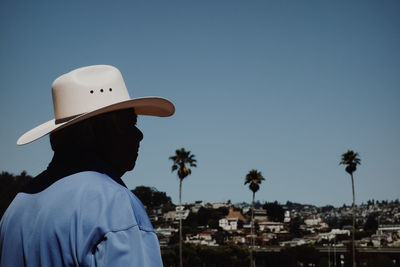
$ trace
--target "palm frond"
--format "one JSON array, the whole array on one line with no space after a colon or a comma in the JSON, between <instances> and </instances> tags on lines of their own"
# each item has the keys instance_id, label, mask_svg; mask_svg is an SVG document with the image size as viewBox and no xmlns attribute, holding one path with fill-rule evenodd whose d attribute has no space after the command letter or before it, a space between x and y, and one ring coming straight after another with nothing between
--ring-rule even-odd
<instances>
[{"instance_id":1,"label":"palm frond","mask_svg":"<svg viewBox=\"0 0 400 267\"><path fill-rule=\"evenodd\" d=\"M350 175L357 169L357 165L361 165L361 159L359 158L359 154L355 152L352 150L348 150L347 152L341 155L341 160L339 164L340 165L347 165L345 169Z\"/></svg>"},{"instance_id":2,"label":"palm frond","mask_svg":"<svg viewBox=\"0 0 400 267\"><path fill-rule=\"evenodd\" d=\"M192 154L191 155L191 151L187 151L183 148L179 149L177 149L174 156L169 157L169 159L174 161L173 168L172 166L172 171L178 170L177 172L178 176L180 179L184 179L186 177L191 174L191 170L187 167L187 165L191 167L196 167L198 166L194 163L198 161L194 158L196 156Z\"/></svg>"},{"instance_id":3,"label":"palm frond","mask_svg":"<svg viewBox=\"0 0 400 267\"><path fill-rule=\"evenodd\" d=\"M246 175L244 185L249 184L249 189L255 193L257 191L258 191L260 186L259 186L265 178L262 175L262 173L255 169L253 169Z\"/></svg>"}]
</instances>

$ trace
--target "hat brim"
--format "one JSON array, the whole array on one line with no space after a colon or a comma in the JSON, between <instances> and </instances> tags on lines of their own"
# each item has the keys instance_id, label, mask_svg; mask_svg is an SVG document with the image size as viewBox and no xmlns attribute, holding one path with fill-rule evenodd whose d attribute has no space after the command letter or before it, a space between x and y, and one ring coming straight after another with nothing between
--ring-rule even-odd
<instances>
[{"instance_id":1,"label":"hat brim","mask_svg":"<svg viewBox=\"0 0 400 267\"><path fill-rule=\"evenodd\" d=\"M173 115L175 111L174 105L167 99L159 97L141 97L117 103L99 109L79 115L65 122L57 123L55 119L48 121L32 129L21 136L17 141L17 145L24 145L34 141L46 135L88 118L101 114L113 111L130 108L134 108L137 115L145 115L163 117L167 117Z\"/></svg>"}]
</instances>

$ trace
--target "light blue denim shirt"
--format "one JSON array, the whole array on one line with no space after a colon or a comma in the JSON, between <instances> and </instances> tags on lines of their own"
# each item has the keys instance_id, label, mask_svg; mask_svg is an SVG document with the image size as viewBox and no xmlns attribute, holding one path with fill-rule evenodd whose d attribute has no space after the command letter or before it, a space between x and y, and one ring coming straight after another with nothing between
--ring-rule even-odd
<instances>
[{"instance_id":1,"label":"light blue denim shirt","mask_svg":"<svg viewBox=\"0 0 400 267\"><path fill-rule=\"evenodd\" d=\"M43 190L33 193L19 192L5 213L0 223L0 267L6 267L33 266L37 267L58 266L162 266L159 244L156 235L143 206L136 196L125 187L105 174L94 171L82 171L57 180L49 185Z\"/></svg>"}]
</instances>

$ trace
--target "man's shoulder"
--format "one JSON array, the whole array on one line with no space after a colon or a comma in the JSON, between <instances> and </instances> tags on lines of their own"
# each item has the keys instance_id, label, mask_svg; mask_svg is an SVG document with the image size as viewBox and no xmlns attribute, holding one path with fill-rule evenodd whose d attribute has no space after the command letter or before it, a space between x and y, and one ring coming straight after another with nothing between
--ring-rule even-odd
<instances>
[{"instance_id":1,"label":"man's shoulder","mask_svg":"<svg viewBox=\"0 0 400 267\"><path fill-rule=\"evenodd\" d=\"M99 172L91 171L83 171L66 176L40 188L40 190L28 192L23 192L17 196L18 210L25 210L31 206L42 211L56 220L66 222L72 219L85 224L88 228L93 227L99 227L104 231L116 231L128 228L134 226L138 226L141 230L150 231L154 231L148 218L146 211L139 199L127 188L117 182L107 175Z\"/></svg>"},{"instance_id":2,"label":"man's shoulder","mask_svg":"<svg viewBox=\"0 0 400 267\"><path fill-rule=\"evenodd\" d=\"M76 183L80 185L81 186L87 186L90 188L96 189L104 187L106 189L115 191L119 191L124 190L124 187L116 182L111 177L106 174L94 171L84 171L82 172L74 173L59 180L59 182L72 183Z\"/></svg>"},{"instance_id":3,"label":"man's shoulder","mask_svg":"<svg viewBox=\"0 0 400 267\"><path fill-rule=\"evenodd\" d=\"M154 231L143 205L139 199L127 188L121 185L105 174L91 171L77 173L65 178L73 183L77 183L82 194L84 194L84 203L86 203L86 209L91 210L98 208L102 208L109 215L107 220L114 225L114 224L121 228L125 228L136 225L142 230L147 231ZM112 226L113 230L119 230Z\"/></svg>"}]
</instances>

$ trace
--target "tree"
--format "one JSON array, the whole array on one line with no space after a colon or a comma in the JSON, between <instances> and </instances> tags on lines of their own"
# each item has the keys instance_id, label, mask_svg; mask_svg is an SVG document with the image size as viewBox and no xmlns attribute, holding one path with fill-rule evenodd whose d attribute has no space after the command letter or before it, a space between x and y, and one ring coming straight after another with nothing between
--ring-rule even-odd
<instances>
[{"instance_id":1,"label":"tree","mask_svg":"<svg viewBox=\"0 0 400 267\"><path fill-rule=\"evenodd\" d=\"M283 222L284 220L284 214L285 212L281 205L276 201L275 202L267 203L264 204L263 207L267 212L267 215L270 220L276 222Z\"/></svg>"},{"instance_id":2,"label":"tree","mask_svg":"<svg viewBox=\"0 0 400 267\"><path fill-rule=\"evenodd\" d=\"M302 229L301 231L300 226L303 222L303 220L302 219L298 217L295 217L291 219L289 225L289 232L290 232L292 236L297 237L301 237L303 234Z\"/></svg>"},{"instance_id":3,"label":"tree","mask_svg":"<svg viewBox=\"0 0 400 267\"><path fill-rule=\"evenodd\" d=\"M22 189L24 185L31 181L32 177L25 172L27 171L22 171L19 175L15 175L4 171L0 173L0 219L18 192Z\"/></svg>"},{"instance_id":4,"label":"tree","mask_svg":"<svg viewBox=\"0 0 400 267\"><path fill-rule=\"evenodd\" d=\"M253 192L252 199L252 203L251 224L251 233L252 243L250 253L250 261L251 267L253 267L253 255L254 239L253 235L254 227L254 209L255 193L259 190L261 182L265 179L259 171L255 169L252 169L246 176L244 185L249 184L249 189Z\"/></svg>"},{"instance_id":5,"label":"tree","mask_svg":"<svg viewBox=\"0 0 400 267\"><path fill-rule=\"evenodd\" d=\"M197 213L190 213L186 220L184 221L183 226L189 226L195 231L198 226L208 227L214 229L218 229L219 227L219 220L223 218L227 215L229 214L229 209L225 207L221 207L217 209L207 208L201 207Z\"/></svg>"},{"instance_id":6,"label":"tree","mask_svg":"<svg viewBox=\"0 0 400 267\"><path fill-rule=\"evenodd\" d=\"M179 179L179 208L182 209L181 200L182 186L182 182L187 176L191 174L191 169L187 167L197 167L196 162L198 160L194 159L195 155L191 154L191 151L187 151L183 148L182 148L175 151L175 155L168 158L173 161L172 172L176 171ZM179 245L180 263L180 267L182 267L182 219L179 215L179 230L180 234Z\"/></svg>"},{"instance_id":7,"label":"tree","mask_svg":"<svg viewBox=\"0 0 400 267\"><path fill-rule=\"evenodd\" d=\"M175 210L175 209L170 197L165 194L167 193L158 191L156 188L152 187L143 186L139 186L132 190L131 190L141 201L144 206L146 207L148 214L153 214L155 210L161 208L163 212L166 212L170 210Z\"/></svg>"},{"instance_id":8,"label":"tree","mask_svg":"<svg viewBox=\"0 0 400 267\"><path fill-rule=\"evenodd\" d=\"M300 246L284 248L281 251L281 264L285 266L316 266L319 262L320 258L320 254L319 252L315 247L307 245L302 245L304 246Z\"/></svg>"},{"instance_id":9,"label":"tree","mask_svg":"<svg viewBox=\"0 0 400 267\"><path fill-rule=\"evenodd\" d=\"M189 244L185 243L183 248L185 252L184 262L186 266L191 266L224 267L239 267L244 266L247 261L248 263L248 251L236 245L228 245L213 247ZM161 250L164 266L178 266L178 246L170 246Z\"/></svg>"},{"instance_id":10,"label":"tree","mask_svg":"<svg viewBox=\"0 0 400 267\"><path fill-rule=\"evenodd\" d=\"M331 205L327 205L325 206L324 206L320 208L320 212L324 213L332 211L334 208L335 207Z\"/></svg>"},{"instance_id":11,"label":"tree","mask_svg":"<svg viewBox=\"0 0 400 267\"><path fill-rule=\"evenodd\" d=\"M346 169L345 167L346 172L350 174L351 178L352 188L352 194L353 198L352 209L353 220L352 233L352 243L353 267L355 267L355 246L354 242L355 230L355 194L354 185L353 172L355 172L357 168L357 165L359 165L361 161L359 157L358 153L356 153L352 150L348 150L346 153L342 154L342 158L340 164L345 165L346 165Z\"/></svg>"},{"instance_id":12,"label":"tree","mask_svg":"<svg viewBox=\"0 0 400 267\"><path fill-rule=\"evenodd\" d=\"M369 215L364 225L364 231L366 232L370 235L374 233L375 233L378 228L379 227L377 217L380 215L376 214L373 213Z\"/></svg>"}]
</instances>

